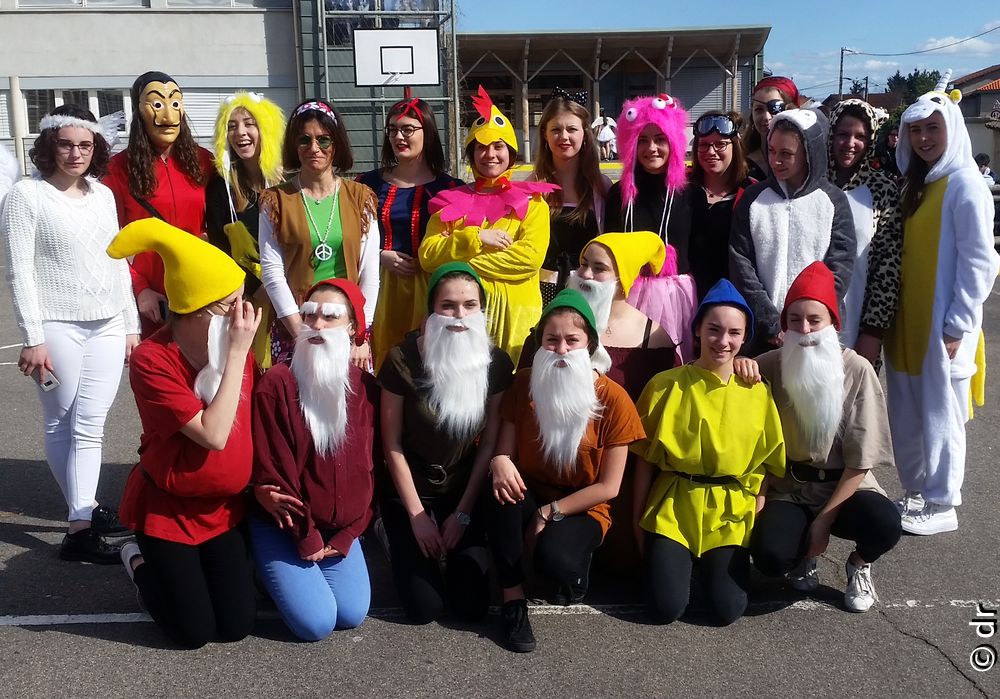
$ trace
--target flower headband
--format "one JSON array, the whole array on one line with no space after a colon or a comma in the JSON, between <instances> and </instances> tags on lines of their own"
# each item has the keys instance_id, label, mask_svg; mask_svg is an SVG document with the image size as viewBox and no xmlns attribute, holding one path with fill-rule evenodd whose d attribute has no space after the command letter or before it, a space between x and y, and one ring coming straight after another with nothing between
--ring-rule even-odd
<instances>
[{"instance_id":1,"label":"flower headband","mask_svg":"<svg viewBox=\"0 0 1000 699\"><path fill-rule=\"evenodd\" d=\"M338 122L336 114L331 107L322 102L313 100L304 103L296 109L292 116L294 118L308 111L319 111L325 113L332 119L335 124Z\"/></svg>"},{"instance_id":2,"label":"flower headband","mask_svg":"<svg viewBox=\"0 0 1000 699\"><path fill-rule=\"evenodd\" d=\"M575 92L571 93L559 87L555 87L552 91L551 96L552 99L559 98L574 102L586 108L588 107L589 97L589 93L586 91Z\"/></svg>"}]
</instances>

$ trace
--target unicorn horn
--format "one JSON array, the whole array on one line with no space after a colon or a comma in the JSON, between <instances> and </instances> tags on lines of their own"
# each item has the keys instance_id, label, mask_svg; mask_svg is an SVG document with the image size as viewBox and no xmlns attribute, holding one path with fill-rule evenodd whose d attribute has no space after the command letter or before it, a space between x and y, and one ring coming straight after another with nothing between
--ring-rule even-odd
<instances>
[{"instance_id":1,"label":"unicorn horn","mask_svg":"<svg viewBox=\"0 0 1000 699\"><path fill-rule=\"evenodd\" d=\"M934 89L934 91L939 92L946 92L948 84L952 75L952 70L948 69L941 75L940 79Z\"/></svg>"}]
</instances>

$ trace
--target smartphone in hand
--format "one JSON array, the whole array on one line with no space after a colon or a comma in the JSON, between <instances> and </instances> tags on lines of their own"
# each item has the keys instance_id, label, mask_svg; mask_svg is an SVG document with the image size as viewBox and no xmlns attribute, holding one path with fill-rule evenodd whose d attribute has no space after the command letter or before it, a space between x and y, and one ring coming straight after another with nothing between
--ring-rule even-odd
<instances>
[{"instance_id":1,"label":"smartphone in hand","mask_svg":"<svg viewBox=\"0 0 1000 699\"><path fill-rule=\"evenodd\" d=\"M60 383L53 373L50 371L46 373L46 377L44 381L40 381L39 377L41 372L37 369L32 374L32 376L39 384L43 391L48 392L54 389L60 385Z\"/></svg>"}]
</instances>

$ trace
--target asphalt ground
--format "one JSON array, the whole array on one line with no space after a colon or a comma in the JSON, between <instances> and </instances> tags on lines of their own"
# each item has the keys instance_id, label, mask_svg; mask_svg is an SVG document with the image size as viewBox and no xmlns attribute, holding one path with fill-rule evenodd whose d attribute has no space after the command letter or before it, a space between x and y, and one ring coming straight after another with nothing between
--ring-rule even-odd
<instances>
[{"instance_id":1,"label":"asphalt ground","mask_svg":"<svg viewBox=\"0 0 1000 699\"><path fill-rule=\"evenodd\" d=\"M358 629L339 632L314 645L294 641L271 608L263 607L255 633L241 642L188 651L175 649L137 607L135 592L121 567L61 562L56 555L65 527L65 506L44 460L39 404L33 383L16 372L19 338L5 283L0 293L0 477L0 697L187 696L685 696L851 696L966 697L1000 696L1000 667L980 673L970 665L974 649L986 664L1000 648L1000 637L980 638L971 624L979 602L994 611L1000 603L998 539L1000 528L995 454L1000 446L1000 381L990 377L986 405L970 424L967 476L958 532L926 538L906 537L873 571L881 604L865 615L847 613L840 605L850 544L835 539L820 562L821 588L811 596L793 592L780 582L754 578L749 614L727 629L711 626L695 604L690 614L670 627L653 625L645 615L634 576L596 574L587 606L560 608L539 604L531 609L539 650L526 656L509 653L498 644L496 615L479 627L444 622L412 627L402 618L382 550L372 537L365 544L374 587L372 615ZM135 456L140 428L126 379L107 423L105 457L99 500L116 504ZM985 310L987 336L1000 337L1000 301L993 297ZM880 472L879 480L893 496L900 491L896 475ZM1000 367L1000 340L988 345L989 366Z\"/></svg>"}]
</instances>

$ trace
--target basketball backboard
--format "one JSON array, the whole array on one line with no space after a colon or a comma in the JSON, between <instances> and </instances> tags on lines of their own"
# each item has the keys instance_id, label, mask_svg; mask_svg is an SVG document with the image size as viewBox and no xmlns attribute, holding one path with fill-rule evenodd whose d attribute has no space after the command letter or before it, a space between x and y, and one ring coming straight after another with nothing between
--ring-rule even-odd
<instances>
[{"instance_id":1,"label":"basketball backboard","mask_svg":"<svg viewBox=\"0 0 1000 699\"><path fill-rule=\"evenodd\" d=\"M438 30L433 28L412 29L355 29L353 35L356 87L366 87L395 85L402 86L424 86L440 84L440 57L438 41Z\"/></svg>"}]
</instances>

